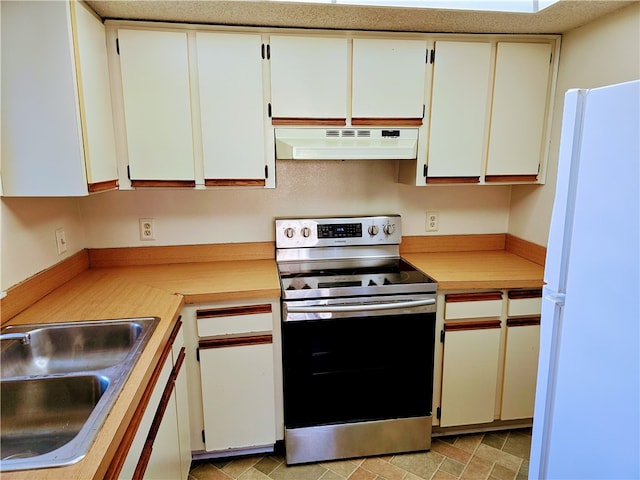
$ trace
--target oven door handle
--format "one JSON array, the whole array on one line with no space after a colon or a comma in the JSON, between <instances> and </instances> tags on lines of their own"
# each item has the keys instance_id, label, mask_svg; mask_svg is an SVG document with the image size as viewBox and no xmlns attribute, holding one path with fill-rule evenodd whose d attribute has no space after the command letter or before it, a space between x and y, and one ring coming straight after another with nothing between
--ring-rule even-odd
<instances>
[{"instance_id":1,"label":"oven door handle","mask_svg":"<svg viewBox=\"0 0 640 480\"><path fill-rule=\"evenodd\" d=\"M435 298L428 299L400 302L377 304L338 305L301 306L295 306L287 305L287 311L291 313L309 313L332 312L364 312L378 310L384 310L399 309L431 305L437 303Z\"/></svg>"}]
</instances>

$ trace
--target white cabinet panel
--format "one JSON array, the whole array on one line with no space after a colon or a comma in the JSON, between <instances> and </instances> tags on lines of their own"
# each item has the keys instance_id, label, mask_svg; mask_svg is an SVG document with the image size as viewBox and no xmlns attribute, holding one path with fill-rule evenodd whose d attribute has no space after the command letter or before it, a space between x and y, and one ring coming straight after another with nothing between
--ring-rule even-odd
<instances>
[{"instance_id":1,"label":"white cabinet panel","mask_svg":"<svg viewBox=\"0 0 640 480\"><path fill-rule=\"evenodd\" d=\"M347 114L348 64L348 44L346 38L271 35L270 39L271 55L271 85L272 117L277 118L316 118L345 119Z\"/></svg>"},{"instance_id":2,"label":"white cabinet panel","mask_svg":"<svg viewBox=\"0 0 640 480\"><path fill-rule=\"evenodd\" d=\"M213 451L275 444L276 435L273 345L266 344L234 346L200 349L201 372L206 450Z\"/></svg>"},{"instance_id":3,"label":"white cabinet panel","mask_svg":"<svg viewBox=\"0 0 640 480\"><path fill-rule=\"evenodd\" d=\"M205 179L265 179L265 157L264 100L262 82L261 36L257 34L237 34L196 32L203 154Z\"/></svg>"},{"instance_id":4,"label":"white cabinet panel","mask_svg":"<svg viewBox=\"0 0 640 480\"><path fill-rule=\"evenodd\" d=\"M445 326L445 336L443 365L440 427L493 422L494 420L500 344L500 328L473 329L447 331Z\"/></svg>"},{"instance_id":5,"label":"white cabinet panel","mask_svg":"<svg viewBox=\"0 0 640 480\"><path fill-rule=\"evenodd\" d=\"M114 150L115 146L106 61L105 27L81 4L59 1L55 2L1 2L2 22L2 114L1 123L3 196L85 196L91 191L90 183L110 181L108 188L115 188L116 182Z\"/></svg>"},{"instance_id":6,"label":"white cabinet panel","mask_svg":"<svg viewBox=\"0 0 640 480\"><path fill-rule=\"evenodd\" d=\"M511 317L531 315L541 315L541 309L542 297L535 297L533 298L509 299L508 304L507 315Z\"/></svg>"},{"instance_id":7,"label":"white cabinet panel","mask_svg":"<svg viewBox=\"0 0 640 480\"><path fill-rule=\"evenodd\" d=\"M472 42L445 42L436 42L436 56L434 66L431 106L430 129L428 152L428 177L481 177L485 148L485 140L488 133L488 117L492 71L491 58L492 47L490 43Z\"/></svg>"},{"instance_id":8,"label":"white cabinet panel","mask_svg":"<svg viewBox=\"0 0 640 480\"><path fill-rule=\"evenodd\" d=\"M543 140L545 131L550 77L552 46L547 43L513 43L499 42L497 46L495 75L487 169L486 175L537 175L543 152Z\"/></svg>"},{"instance_id":9,"label":"white cabinet panel","mask_svg":"<svg viewBox=\"0 0 640 480\"><path fill-rule=\"evenodd\" d=\"M175 388L170 396L169 402L160 423L145 473L143 477L146 480L181 479L187 479L181 472L180 453L177 449L176 435L178 422L175 404L176 398Z\"/></svg>"},{"instance_id":10,"label":"white cabinet panel","mask_svg":"<svg viewBox=\"0 0 640 480\"><path fill-rule=\"evenodd\" d=\"M538 364L540 325L525 325L523 326L508 326L507 331L504 371L504 381L500 420L507 420L533 417Z\"/></svg>"},{"instance_id":11,"label":"white cabinet panel","mask_svg":"<svg viewBox=\"0 0 640 480\"><path fill-rule=\"evenodd\" d=\"M115 139L114 130L104 25L96 16L87 9L74 2L71 8L75 16L76 34L76 56L79 64L78 73L78 79L80 87L80 102L87 180L88 184L115 180L117 177Z\"/></svg>"},{"instance_id":12,"label":"white cabinet panel","mask_svg":"<svg viewBox=\"0 0 640 480\"><path fill-rule=\"evenodd\" d=\"M131 180L194 180L194 164L187 34L182 32L118 29L118 33L129 167Z\"/></svg>"},{"instance_id":13,"label":"white cabinet panel","mask_svg":"<svg viewBox=\"0 0 640 480\"><path fill-rule=\"evenodd\" d=\"M427 40L397 39L363 39L355 38L353 42L352 79L352 117L357 118L406 118L421 119L423 115L425 88Z\"/></svg>"},{"instance_id":14,"label":"white cabinet panel","mask_svg":"<svg viewBox=\"0 0 640 480\"><path fill-rule=\"evenodd\" d=\"M209 318L198 318L197 325L198 335L202 337L241 334L256 332L264 332L271 331L273 327L273 316L271 312L266 313L261 313L237 315L229 315L217 316Z\"/></svg>"}]
</instances>

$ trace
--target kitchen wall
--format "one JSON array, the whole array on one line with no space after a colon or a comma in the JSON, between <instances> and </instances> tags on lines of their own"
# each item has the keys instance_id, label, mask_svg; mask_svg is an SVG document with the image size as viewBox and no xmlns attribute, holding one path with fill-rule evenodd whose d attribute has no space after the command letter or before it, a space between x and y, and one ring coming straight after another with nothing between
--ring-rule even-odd
<instances>
[{"instance_id":1,"label":"kitchen wall","mask_svg":"<svg viewBox=\"0 0 640 480\"><path fill-rule=\"evenodd\" d=\"M277 216L394 213L403 215L404 235L425 235L425 211L430 210L440 211L440 234L492 233L505 231L542 245L546 244L556 176L563 92L572 87L591 87L638 78L638 22L640 7L635 4L569 33L563 39L547 181L546 186L446 186L412 187L395 183L396 165L393 161L315 162L277 162L277 190L225 189L194 191L163 190L155 191L122 191L103 193L80 199L50 198L2 198L0 217L1 248L0 266L2 291L84 248L256 241L273 241L273 218ZM156 218L156 242L140 242L138 235L138 220L141 216ZM56 253L54 230L61 227L65 228L69 249L63 256Z\"/></svg>"},{"instance_id":2,"label":"kitchen wall","mask_svg":"<svg viewBox=\"0 0 640 480\"><path fill-rule=\"evenodd\" d=\"M546 182L546 186L517 186L512 188L512 193L508 232L514 235L541 245L546 245L549 231L549 224L554 200L558 163L558 156L564 100L564 93L571 88L591 88L633 80L640 78L640 3L635 3L589 24L563 34L561 48L555 105L553 116L551 140Z\"/></svg>"}]
</instances>

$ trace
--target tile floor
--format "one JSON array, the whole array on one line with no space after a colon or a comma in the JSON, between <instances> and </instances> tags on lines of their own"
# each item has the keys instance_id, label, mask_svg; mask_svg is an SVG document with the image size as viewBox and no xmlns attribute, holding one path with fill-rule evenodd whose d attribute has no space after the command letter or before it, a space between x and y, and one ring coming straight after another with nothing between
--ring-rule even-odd
<instances>
[{"instance_id":1,"label":"tile floor","mask_svg":"<svg viewBox=\"0 0 640 480\"><path fill-rule=\"evenodd\" d=\"M514 430L433 438L431 451L425 452L335 461L288 467L282 455L256 456L227 460L194 462L188 480L346 480L451 480L455 479L472 480L527 480L531 435L531 428Z\"/></svg>"}]
</instances>

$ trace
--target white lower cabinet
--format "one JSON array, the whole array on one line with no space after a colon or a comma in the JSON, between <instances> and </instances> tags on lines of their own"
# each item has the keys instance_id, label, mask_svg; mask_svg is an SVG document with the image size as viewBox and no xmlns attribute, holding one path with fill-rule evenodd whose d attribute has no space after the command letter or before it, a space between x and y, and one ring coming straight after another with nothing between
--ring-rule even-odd
<instances>
[{"instance_id":1,"label":"white lower cabinet","mask_svg":"<svg viewBox=\"0 0 640 480\"><path fill-rule=\"evenodd\" d=\"M441 376L440 389L434 388L434 404L437 408L440 427L469 426L509 420L530 420L533 416L539 347L541 289L524 290L460 292L448 292L441 296L441 313L438 320L441 333L441 344L436 346L436 382Z\"/></svg>"},{"instance_id":2,"label":"white lower cabinet","mask_svg":"<svg viewBox=\"0 0 640 480\"><path fill-rule=\"evenodd\" d=\"M445 331L440 427L446 426L488 423L494 421L500 345L500 320L481 322L462 322L451 325L445 324Z\"/></svg>"},{"instance_id":3,"label":"white lower cabinet","mask_svg":"<svg viewBox=\"0 0 640 480\"><path fill-rule=\"evenodd\" d=\"M191 441L194 457L198 458L271 451L277 440L284 439L282 396L282 382L279 299L267 299L254 302L223 302L208 304L187 305L184 309L188 379L190 409Z\"/></svg>"},{"instance_id":4,"label":"white lower cabinet","mask_svg":"<svg viewBox=\"0 0 640 480\"><path fill-rule=\"evenodd\" d=\"M185 354L183 335L181 330L176 330L177 334L172 336L173 343L164 362L128 453L118 477L123 480L140 479L156 480L173 479L187 480L191 462L191 450L188 417L189 406L186 400L186 377L183 365Z\"/></svg>"},{"instance_id":5,"label":"white lower cabinet","mask_svg":"<svg viewBox=\"0 0 640 480\"><path fill-rule=\"evenodd\" d=\"M505 356L504 383L502 394L501 412L500 416L501 420L507 420L533 417L536 387L540 329L539 319L537 325L533 320L529 323L524 322L519 323L508 320Z\"/></svg>"}]
</instances>

